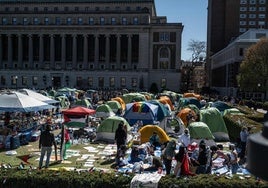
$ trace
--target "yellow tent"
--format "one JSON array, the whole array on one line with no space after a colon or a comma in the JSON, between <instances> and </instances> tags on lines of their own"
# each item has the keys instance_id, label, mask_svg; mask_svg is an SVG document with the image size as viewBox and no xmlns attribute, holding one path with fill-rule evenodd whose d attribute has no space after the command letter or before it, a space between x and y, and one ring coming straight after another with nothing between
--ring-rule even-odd
<instances>
[{"instance_id":1,"label":"yellow tent","mask_svg":"<svg viewBox=\"0 0 268 188\"><path fill-rule=\"evenodd\" d=\"M149 140L154 131L156 131L160 139L160 142L163 143L164 143L170 140L169 136L166 133L162 128L156 125L145 125L147 126L143 126L139 131L140 135L140 141L141 145L143 143L149 142Z\"/></svg>"}]
</instances>

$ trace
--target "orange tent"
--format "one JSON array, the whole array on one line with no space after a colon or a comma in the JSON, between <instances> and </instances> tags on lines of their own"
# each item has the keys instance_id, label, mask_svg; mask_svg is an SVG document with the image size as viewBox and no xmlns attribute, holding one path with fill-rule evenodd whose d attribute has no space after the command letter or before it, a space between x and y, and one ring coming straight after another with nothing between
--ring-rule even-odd
<instances>
[{"instance_id":1,"label":"orange tent","mask_svg":"<svg viewBox=\"0 0 268 188\"><path fill-rule=\"evenodd\" d=\"M194 117L196 117L196 113L190 108L187 107L180 110L181 111L177 114L177 118L178 116L183 122L186 127L188 123L187 121L187 117L190 112Z\"/></svg>"},{"instance_id":2,"label":"orange tent","mask_svg":"<svg viewBox=\"0 0 268 188\"><path fill-rule=\"evenodd\" d=\"M114 97L116 98L112 98L111 100L118 101L121 105L123 110L127 109L126 108L126 105L124 101L121 97Z\"/></svg>"},{"instance_id":3,"label":"orange tent","mask_svg":"<svg viewBox=\"0 0 268 188\"><path fill-rule=\"evenodd\" d=\"M171 110L173 111L174 109L174 107L169 97L165 96L161 96L159 100L158 98L159 102L160 102L165 105L168 104L169 105Z\"/></svg>"},{"instance_id":4,"label":"orange tent","mask_svg":"<svg viewBox=\"0 0 268 188\"><path fill-rule=\"evenodd\" d=\"M199 100L201 100L201 95L193 93L185 93L184 92L183 97L187 98L188 97L194 97Z\"/></svg>"}]
</instances>

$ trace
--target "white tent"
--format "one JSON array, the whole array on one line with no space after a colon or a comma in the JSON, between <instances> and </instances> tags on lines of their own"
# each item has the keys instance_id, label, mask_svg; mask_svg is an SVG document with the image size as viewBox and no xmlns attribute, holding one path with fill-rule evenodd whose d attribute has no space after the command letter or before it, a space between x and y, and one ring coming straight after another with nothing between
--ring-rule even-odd
<instances>
[{"instance_id":1,"label":"white tent","mask_svg":"<svg viewBox=\"0 0 268 188\"><path fill-rule=\"evenodd\" d=\"M51 109L56 107L53 106L48 104L31 97L27 95L23 94L19 92L5 92L7 93L0 94L0 112L29 112L38 111L46 109Z\"/></svg>"},{"instance_id":2,"label":"white tent","mask_svg":"<svg viewBox=\"0 0 268 188\"><path fill-rule=\"evenodd\" d=\"M33 90L27 89L21 89L18 91L24 94L34 98L40 101L50 104L56 104L60 102L58 101L43 95L42 94L37 92Z\"/></svg>"}]
</instances>

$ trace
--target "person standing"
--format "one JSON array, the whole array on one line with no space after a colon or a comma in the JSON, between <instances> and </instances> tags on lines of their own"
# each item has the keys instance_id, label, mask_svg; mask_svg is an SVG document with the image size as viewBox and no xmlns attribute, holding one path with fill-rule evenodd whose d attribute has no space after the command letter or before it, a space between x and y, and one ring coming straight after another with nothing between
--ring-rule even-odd
<instances>
[{"instance_id":1,"label":"person standing","mask_svg":"<svg viewBox=\"0 0 268 188\"><path fill-rule=\"evenodd\" d=\"M41 154L39 162L39 169L41 169L42 168L44 156L46 155L46 159L45 168L48 168L50 160L50 158L52 151L52 145L54 145L55 151L55 159L57 162L57 147L54 135L55 134L51 133L51 126L48 124L47 123L45 130L41 133L39 141L39 149L41 149Z\"/></svg>"},{"instance_id":2,"label":"person standing","mask_svg":"<svg viewBox=\"0 0 268 188\"><path fill-rule=\"evenodd\" d=\"M124 121L120 122L117 129L116 128L115 136L115 140L117 147L118 150L123 144L125 147L126 143L127 137L127 132L125 128L124 127L124 122L122 122Z\"/></svg>"},{"instance_id":3,"label":"person standing","mask_svg":"<svg viewBox=\"0 0 268 188\"><path fill-rule=\"evenodd\" d=\"M163 152L162 156L163 160L166 170L166 175L169 175L171 173L172 163L173 158L175 155L176 144L175 140L172 140L168 142L166 147L163 151Z\"/></svg>"},{"instance_id":4,"label":"person standing","mask_svg":"<svg viewBox=\"0 0 268 188\"><path fill-rule=\"evenodd\" d=\"M61 136L61 152L60 154L61 160L66 160L67 156L66 158L66 153L67 149L69 149L71 145L70 139L70 135L68 131L64 125L62 125Z\"/></svg>"},{"instance_id":5,"label":"person standing","mask_svg":"<svg viewBox=\"0 0 268 188\"><path fill-rule=\"evenodd\" d=\"M179 136L178 141L178 143L181 143L183 147L187 147L186 148L190 145L191 141L190 143L190 136L189 129L187 128L185 129L183 134Z\"/></svg>"},{"instance_id":6,"label":"person standing","mask_svg":"<svg viewBox=\"0 0 268 188\"><path fill-rule=\"evenodd\" d=\"M235 148L235 145L234 144L230 144L229 147L230 151L231 150L229 155L230 157L230 162L229 162L232 174L236 174L239 167L238 160L238 156L237 152Z\"/></svg>"},{"instance_id":7,"label":"person standing","mask_svg":"<svg viewBox=\"0 0 268 188\"><path fill-rule=\"evenodd\" d=\"M241 161L242 160L243 160L245 156L246 152L246 150L247 140L249 135L248 128L245 126L243 126L241 131L240 134L241 147L241 151L239 155Z\"/></svg>"}]
</instances>

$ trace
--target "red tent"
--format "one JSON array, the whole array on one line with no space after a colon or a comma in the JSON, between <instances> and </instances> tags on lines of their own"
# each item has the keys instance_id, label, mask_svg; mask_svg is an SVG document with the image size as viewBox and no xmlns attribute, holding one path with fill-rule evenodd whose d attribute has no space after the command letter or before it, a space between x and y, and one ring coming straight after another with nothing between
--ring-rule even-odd
<instances>
[{"instance_id":1,"label":"red tent","mask_svg":"<svg viewBox=\"0 0 268 188\"><path fill-rule=\"evenodd\" d=\"M65 110L62 112L63 114L69 116L67 115L76 116L82 116L93 115L97 112L95 110L87 108L80 106L79 106Z\"/></svg>"}]
</instances>

